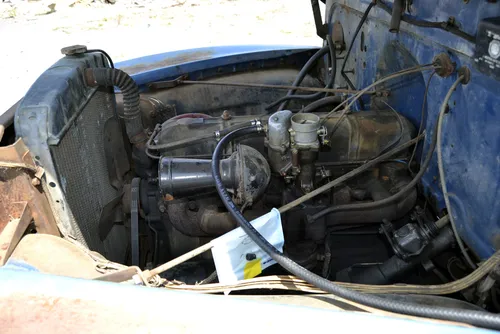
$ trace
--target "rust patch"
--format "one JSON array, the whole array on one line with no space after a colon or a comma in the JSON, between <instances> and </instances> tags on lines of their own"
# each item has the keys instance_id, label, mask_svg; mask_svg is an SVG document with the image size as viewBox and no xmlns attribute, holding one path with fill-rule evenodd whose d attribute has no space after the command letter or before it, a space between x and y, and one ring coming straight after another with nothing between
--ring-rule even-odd
<instances>
[{"instance_id":1,"label":"rust patch","mask_svg":"<svg viewBox=\"0 0 500 334\"><path fill-rule=\"evenodd\" d=\"M170 201L174 200L174 197L170 194L165 194L163 198L165 202L166 201Z\"/></svg>"},{"instance_id":2,"label":"rust patch","mask_svg":"<svg viewBox=\"0 0 500 334\"><path fill-rule=\"evenodd\" d=\"M47 199L41 189L33 184L32 180L37 177L41 177L41 169L36 166L27 147L26 147L21 138L12 145L0 147L0 239L2 242L2 251L5 244L11 244L17 237L21 237L29 223L33 220L38 233L50 234L60 236ZM9 256L3 256L5 260Z\"/></svg>"},{"instance_id":3,"label":"rust patch","mask_svg":"<svg viewBox=\"0 0 500 334\"><path fill-rule=\"evenodd\" d=\"M132 74L149 71L157 68L166 67L179 64L196 61L209 59L214 53L213 51L198 51L196 52L187 52L181 53L174 57L168 57L162 60L151 63L143 64L138 64L121 68L121 69L129 74Z\"/></svg>"}]
</instances>

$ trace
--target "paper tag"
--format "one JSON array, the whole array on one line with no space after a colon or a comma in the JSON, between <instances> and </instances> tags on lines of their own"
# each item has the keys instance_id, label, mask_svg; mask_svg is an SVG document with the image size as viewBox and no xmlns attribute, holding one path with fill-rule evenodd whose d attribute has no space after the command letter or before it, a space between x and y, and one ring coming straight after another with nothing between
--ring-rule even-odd
<instances>
[{"instance_id":1,"label":"paper tag","mask_svg":"<svg viewBox=\"0 0 500 334\"><path fill-rule=\"evenodd\" d=\"M247 234L240 227L231 231L212 241L213 245L212 252L217 272L218 278L220 283L227 284L234 283L240 280L252 278L258 275L266 268L275 263L261 248L257 246ZM265 239L279 250L283 251L284 239L279 210L273 208L270 212L252 221L251 224L262 234Z\"/></svg>"}]
</instances>

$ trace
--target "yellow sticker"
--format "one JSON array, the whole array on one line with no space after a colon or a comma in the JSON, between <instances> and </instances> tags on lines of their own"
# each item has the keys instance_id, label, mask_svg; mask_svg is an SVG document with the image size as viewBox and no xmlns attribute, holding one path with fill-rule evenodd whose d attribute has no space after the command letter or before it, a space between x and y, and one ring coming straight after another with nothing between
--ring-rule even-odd
<instances>
[{"instance_id":1,"label":"yellow sticker","mask_svg":"<svg viewBox=\"0 0 500 334\"><path fill-rule=\"evenodd\" d=\"M261 259L257 257L257 259L250 261L245 264L244 271L244 279L249 279L254 277L260 274L262 271L261 263Z\"/></svg>"}]
</instances>

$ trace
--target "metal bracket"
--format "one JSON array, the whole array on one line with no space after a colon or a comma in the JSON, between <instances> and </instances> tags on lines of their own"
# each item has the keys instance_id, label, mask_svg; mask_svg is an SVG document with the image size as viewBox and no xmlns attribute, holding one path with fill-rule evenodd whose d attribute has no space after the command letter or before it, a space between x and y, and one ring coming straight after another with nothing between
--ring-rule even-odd
<instances>
[{"instance_id":1,"label":"metal bracket","mask_svg":"<svg viewBox=\"0 0 500 334\"><path fill-rule=\"evenodd\" d=\"M316 31L317 35L323 39L325 39L328 32L328 28L327 24L324 24L322 20L320 7L319 6L319 1L317 0L311 0L311 4L316 28Z\"/></svg>"},{"instance_id":2,"label":"metal bracket","mask_svg":"<svg viewBox=\"0 0 500 334\"><path fill-rule=\"evenodd\" d=\"M174 88L182 84L182 81L187 79L188 77L187 75L183 75L173 80L166 81L162 81L154 82L147 85L151 89L163 89Z\"/></svg>"}]
</instances>

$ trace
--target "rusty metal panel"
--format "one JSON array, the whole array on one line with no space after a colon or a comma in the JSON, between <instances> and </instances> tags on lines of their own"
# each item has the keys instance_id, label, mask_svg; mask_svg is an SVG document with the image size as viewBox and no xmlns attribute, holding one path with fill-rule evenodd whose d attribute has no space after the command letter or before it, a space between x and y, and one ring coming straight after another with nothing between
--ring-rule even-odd
<instances>
[{"instance_id":1,"label":"rusty metal panel","mask_svg":"<svg viewBox=\"0 0 500 334\"><path fill-rule=\"evenodd\" d=\"M8 256L11 252L24 233L28 225L33 221L36 229L38 233L50 234L58 236L60 235L47 199L40 186L43 170L36 165L28 149L25 145L22 139L18 139L14 144L0 148L0 265L4 264Z\"/></svg>"},{"instance_id":2,"label":"rusty metal panel","mask_svg":"<svg viewBox=\"0 0 500 334\"><path fill-rule=\"evenodd\" d=\"M21 239L32 219L32 214L27 202L18 202L16 203L12 203L11 219L6 225L2 227L2 231L0 234L0 266L4 265Z\"/></svg>"}]
</instances>

